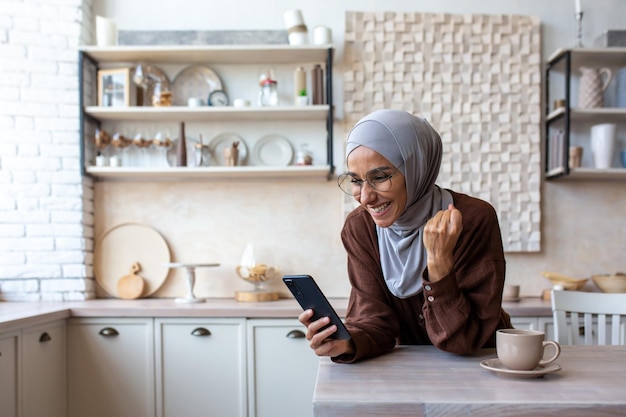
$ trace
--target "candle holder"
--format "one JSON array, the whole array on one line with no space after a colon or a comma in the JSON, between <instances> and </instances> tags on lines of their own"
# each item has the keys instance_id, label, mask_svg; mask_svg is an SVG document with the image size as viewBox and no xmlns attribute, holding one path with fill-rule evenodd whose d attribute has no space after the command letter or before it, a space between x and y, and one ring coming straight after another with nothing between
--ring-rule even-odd
<instances>
[{"instance_id":1,"label":"candle holder","mask_svg":"<svg viewBox=\"0 0 626 417\"><path fill-rule=\"evenodd\" d=\"M582 11L575 14L577 22L577 36L576 47L583 47L582 38L582 27L583 13Z\"/></svg>"}]
</instances>

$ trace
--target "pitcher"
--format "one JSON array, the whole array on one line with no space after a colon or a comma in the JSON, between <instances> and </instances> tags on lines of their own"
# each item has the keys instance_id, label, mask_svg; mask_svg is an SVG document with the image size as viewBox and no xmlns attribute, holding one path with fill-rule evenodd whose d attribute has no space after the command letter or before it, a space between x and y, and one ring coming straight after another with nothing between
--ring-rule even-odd
<instances>
[{"instance_id":1,"label":"pitcher","mask_svg":"<svg viewBox=\"0 0 626 417\"><path fill-rule=\"evenodd\" d=\"M604 97L603 95L611 80L612 76L612 71L608 68L598 68L580 67L582 75L580 79L579 92L579 108L595 108L604 106Z\"/></svg>"}]
</instances>

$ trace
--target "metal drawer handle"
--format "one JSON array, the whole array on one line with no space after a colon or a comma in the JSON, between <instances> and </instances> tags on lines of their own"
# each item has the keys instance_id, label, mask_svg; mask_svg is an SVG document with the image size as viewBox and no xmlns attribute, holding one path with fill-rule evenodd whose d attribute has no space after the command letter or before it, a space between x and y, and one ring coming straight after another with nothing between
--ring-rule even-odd
<instances>
[{"instance_id":1,"label":"metal drawer handle","mask_svg":"<svg viewBox=\"0 0 626 417\"><path fill-rule=\"evenodd\" d=\"M105 327L107 328L103 328L98 334L106 337L118 336L119 334L117 330L113 328L109 327Z\"/></svg>"},{"instance_id":2,"label":"metal drawer handle","mask_svg":"<svg viewBox=\"0 0 626 417\"><path fill-rule=\"evenodd\" d=\"M305 338L305 334L303 331L299 330L292 330L285 336L288 338L294 339Z\"/></svg>"},{"instance_id":3,"label":"metal drawer handle","mask_svg":"<svg viewBox=\"0 0 626 417\"><path fill-rule=\"evenodd\" d=\"M39 342L47 342L52 340L50 336L47 332L43 332L45 333L42 333L39 339Z\"/></svg>"},{"instance_id":4,"label":"metal drawer handle","mask_svg":"<svg viewBox=\"0 0 626 417\"><path fill-rule=\"evenodd\" d=\"M210 336L211 334L211 332L205 328L195 328L191 333L191 335L196 336Z\"/></svg>"}]
</instances>

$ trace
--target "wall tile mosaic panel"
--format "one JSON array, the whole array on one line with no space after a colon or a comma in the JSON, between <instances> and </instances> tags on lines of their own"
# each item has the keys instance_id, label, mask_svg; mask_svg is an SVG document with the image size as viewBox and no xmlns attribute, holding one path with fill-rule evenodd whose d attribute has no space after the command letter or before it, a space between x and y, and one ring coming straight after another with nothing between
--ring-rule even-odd
<instances>
[{"instance_id":1,"label":"wall tile mosaic panel","mask_svg":"<svg viewBox=\"0 0 626 417\"><path fill-rule=\"evenodd\" d=\"M426 117L440 133L444 146L444 157L438 181L439 185L472 195L490 202L498 212L505 250L509 252L534 252L540 250L541 108L541 86L540 23L537 17L506 15L469 15L379 12L346 12L344 94L344 125L346 133L362 117L374 110L384 108L400 109ZM346 200L345 209L346 215L354 206L354 201Z\"/></svg>"}]
</instances>

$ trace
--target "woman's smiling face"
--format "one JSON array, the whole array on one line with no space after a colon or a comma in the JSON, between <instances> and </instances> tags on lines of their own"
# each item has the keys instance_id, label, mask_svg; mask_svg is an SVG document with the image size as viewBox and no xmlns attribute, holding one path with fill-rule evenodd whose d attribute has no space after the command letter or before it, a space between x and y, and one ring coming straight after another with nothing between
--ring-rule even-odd
<instances>
[{"instance_id":1,"label":"woman's smiling face","mask_svg":"<svg viewBox=\"0 0 626 417\"><path fill-rule=\"evenodd\" d=\"M360 192L354 195L355 199L367 210L379 227L389 227L399 218L406 208L407 196L405 184L405 178L400 171L396 169L392 163L380 154L371 149L364 146L359 146L348 155L347 162L348 168L354 179L363 181ZM389 189L385 191L375 190L365 179L372 179L372 174L378 175L382 174L391 177L386 180L391 182ZM380 188L386 189L385 181Z\"/></svg>"}]
</instances>

